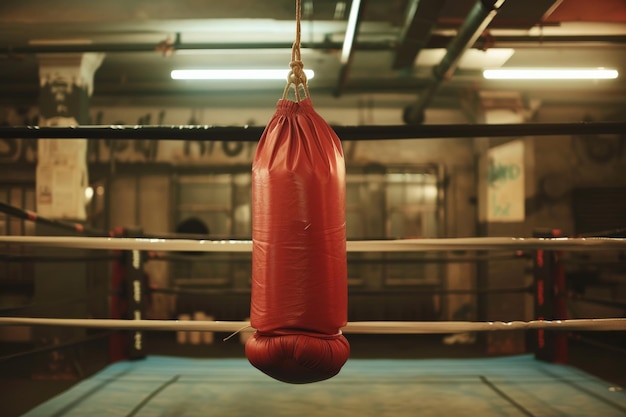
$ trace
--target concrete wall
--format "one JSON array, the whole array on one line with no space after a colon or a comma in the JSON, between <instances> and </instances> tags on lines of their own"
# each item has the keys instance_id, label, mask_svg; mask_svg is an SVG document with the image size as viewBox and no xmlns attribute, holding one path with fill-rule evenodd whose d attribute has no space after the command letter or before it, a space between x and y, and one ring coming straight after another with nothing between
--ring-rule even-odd
<instances>
[{"instance_id":1,"label":"concrete wall","mask_svg":"<svg viewBox=\"0 0 626 417\"><path fill-rule=\"evenodd\" d=\"M626 187L626 135L592 135L590 136L557 136L549 138L536 138L535 145L537 191L541 200L533 219L538 227L560 228L567 234L574 234L574 222L571 201L573 189L583 187ZM537 122L549 121L556 118L571 122L577 122L583 120L593 120L600 121L616 117L614 112L603 112L593 109L550 108L538 113ZM626 120L626 111L622 109L614 109L623 113L622 120Z\"/></svg>"}]
</instances>

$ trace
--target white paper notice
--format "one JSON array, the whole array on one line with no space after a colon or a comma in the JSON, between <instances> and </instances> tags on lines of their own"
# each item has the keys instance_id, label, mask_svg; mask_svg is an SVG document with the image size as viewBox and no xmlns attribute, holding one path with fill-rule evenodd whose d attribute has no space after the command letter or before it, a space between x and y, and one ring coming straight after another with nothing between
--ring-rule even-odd
<instances>
[{"instance_id":1,"label":"white paper notice","mask_svg":"<svg viewBox=\"0 0 626 417\"><path fill-rule=\"evenodd\" d=\"M486 174L487 196L486 194L487 222L519 222L525 220L525 191L524 168L524 142L519 140L492 148L488 150L488 166Z\"/></svg>"}]
</instances>

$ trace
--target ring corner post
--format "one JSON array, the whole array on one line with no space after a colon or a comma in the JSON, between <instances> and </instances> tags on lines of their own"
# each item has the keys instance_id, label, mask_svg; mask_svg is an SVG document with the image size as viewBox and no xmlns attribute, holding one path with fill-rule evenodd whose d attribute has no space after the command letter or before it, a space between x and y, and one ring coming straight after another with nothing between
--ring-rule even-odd
<instances>
[{"instance_id":1,"label":"ring corner post","mask_svg":"<svg viewBox=\"0 0 626 417\"><path fill-rule=\"evenodd\" d=\"M561 261L563 255L561 251L552 251L540 249L535 252L533 261L534 293L534 320L562 320L567 319L565 270ZM532 348L536 359L553 363L567 363L568 357L568 336L566 332L557 332L538 329L531 338ZM557 238L562 236L562 232L556 228L552 230L536 230L532 235L536 238Z\"/></svg>"},{"instance_id":2,"label":"ring corner post","mask_svg":"<svg viewBox=\"0 0 626 417\"><path fill-rule=\"evenodd\" d=\"M124 257L124 268L126 273L125 288L127 296L128 310L127 308L126 319L131 320L141 320L145 319L146 313L146 291L148 287L146 281L146 276L143 270L144 255L142 251L137 249L128 251ZM143 331L139 330L131 330L128 350L128 356L130 360L138 359L142 359L146 357L145 348L145 335ZM129 229L125 229L124 237L138 237L142 235L142 230L138 229Z\"/></svg>"},{"instance_id":3,"label":"ring corner post","mask_svg":"<svg viewBox=\"0 0 626 417\"><path fill-rule=\"evenodd\" d=\"M145 292L148 287L146 281L146 276L143 270L143 253L138 250L118 251L120 258L114 262L111 285L111 301L110 316L114 319L141 320L145 318L146 306L146 296ZM111 336L109 350L110 361L114 362L127 359L141 359L146 357L144 332L136 330L125 332L118 332ZM111 234L116 237L135 237L141 235L141 231L124 228L115 228Z\"/></svg>"}]
</instances>

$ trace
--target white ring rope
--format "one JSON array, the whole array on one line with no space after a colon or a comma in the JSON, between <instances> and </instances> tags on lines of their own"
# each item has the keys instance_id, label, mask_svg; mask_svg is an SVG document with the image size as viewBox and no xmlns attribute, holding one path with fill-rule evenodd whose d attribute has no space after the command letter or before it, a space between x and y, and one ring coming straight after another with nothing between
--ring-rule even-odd
<instances>
[{"instance_id":1,"label":"white ring rope","mask_svg":"<svg viewBox=\"0 0 626 417\"><path fill-rule=\"evenodd\" d=\"M350 322L341 331L347 334L435 334L469 332L525 330L534 330L538 329L568 331L626 331L626 318L602 318L600 319L580 319L547 321L477 322L450 321L432 322ZM223 332L254 331L250 326L250 322L244 321L198 321L91 319L30 318L0 317L0 325L32 325L111 329L145 331L200 331Z\"/></svg>"},{"instance_id":2,"label":"white ring rope","mask_svg":"<svg viewBox=\"0 0 626 417\"><path fill-rule=\"evenodd\" d=\"M403 239L393 240L347 241L347 252L408 252L470 250L512 250L535 249L558 250L591 250L626 249L626 239L622 238L525 238L503 237L480 237L474 238ZM0 243L68 248L112 250L180 251L191 252L252 252L252 240L199 240L177 239L121 238L44 236L0 236Z\"/></svg>"}]
</instances>

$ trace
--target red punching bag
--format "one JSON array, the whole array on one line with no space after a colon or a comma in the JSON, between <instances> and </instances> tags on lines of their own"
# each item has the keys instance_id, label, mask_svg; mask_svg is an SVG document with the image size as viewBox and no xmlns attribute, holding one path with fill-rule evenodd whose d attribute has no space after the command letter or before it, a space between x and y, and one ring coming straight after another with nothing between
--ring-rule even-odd
<instances>
[{"instance_id":1,"label":"red punching bag","mask_svg":"<svg viewBox=\"0 0 626 417\"><path fill-rule=\"evenodd\" d=\"M258 144L252 167L252 280L251 325L257 330L245 345L247 357L251 364L273 378L287 383L309 383L327 379L337 374L349 357L350 346L339 329L347 323L347 286L345 208L345 165L340 141L332 129L315 111L309 98L295 102L282 97Z\"/></svg>"}]
</instances>

